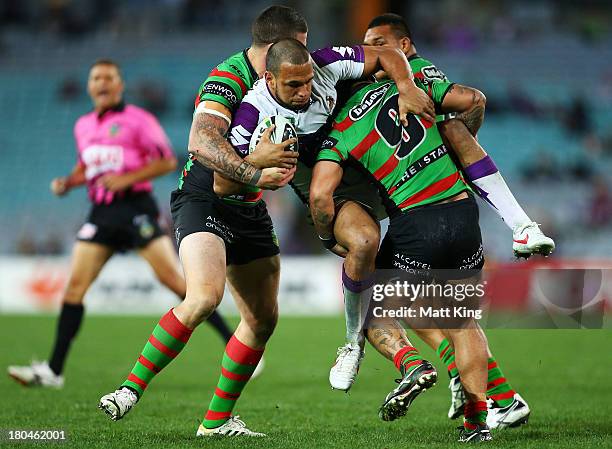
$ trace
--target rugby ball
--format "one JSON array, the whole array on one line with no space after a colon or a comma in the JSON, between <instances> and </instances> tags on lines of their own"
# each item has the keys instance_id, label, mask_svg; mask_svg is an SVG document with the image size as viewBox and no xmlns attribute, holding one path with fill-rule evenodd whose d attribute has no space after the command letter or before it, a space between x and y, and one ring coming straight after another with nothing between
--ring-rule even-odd
<instances>
[{"instance_id":1,"label":"rugby ball","mask_svg":"<svg viewBox=\"0 0 612 449\"><path fill-rule=\"evenodd\" d=\"M261 139L262 135L270 126L275 125L275 129L271 133L270 139L272 143L279 144L290 138L297 138L297 132L292 121L280 115L273 116L264 118L258 125L252 135L249 144L249 153L252 153ZM287 151L298 151L298 143L296 142L286 148Z\"/></svg>"}]
</instances>

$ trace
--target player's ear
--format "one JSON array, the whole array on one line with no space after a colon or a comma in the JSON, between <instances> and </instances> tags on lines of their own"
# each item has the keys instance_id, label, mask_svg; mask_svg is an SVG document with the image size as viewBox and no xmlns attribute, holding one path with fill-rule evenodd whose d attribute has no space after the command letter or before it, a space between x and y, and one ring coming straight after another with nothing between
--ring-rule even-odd
<instances>
[{"instance_id":1,"label":"player's ear","mask_svg":"<svg viewBox=\"0 0 612 449\"><path fill-rule=\"evenodd\" d=\"M307 32L303 33L298 33L293 37L300 42L305 46L307 46Z\"/></svg>"},{"instance_id":2,"label":"player's ear","mask_svg":"<svg viewBox=\"0 0 612 449\"><path fill-rule=\"evenodd\" d=\"M412 43L410 38L406 37L402 37L399 41L400 43L400 47L401 51L405 54L408 53L412 46Z\"/></svg>"},{"instance_id":3,"label":"player's ear","mask_svg":"<svg viewBox=\"0 0 612 449\"><path fill-rule=\"evenodd\" d=\"M86 88L86 91L89 96L92 97L91 82L88 80Z\"/></svg>"},{"instance_id":4,"label":"player's ear","mask_svg":"<svg viewBox=\"0 0 612 449\"><path fill-rule=\"evenodd\" d=\"M273 89L274 87L275 89L275 78L272 72L270 72L266 70L264 73L264 78L269 87Z\"/></svg>"}]
</instances>

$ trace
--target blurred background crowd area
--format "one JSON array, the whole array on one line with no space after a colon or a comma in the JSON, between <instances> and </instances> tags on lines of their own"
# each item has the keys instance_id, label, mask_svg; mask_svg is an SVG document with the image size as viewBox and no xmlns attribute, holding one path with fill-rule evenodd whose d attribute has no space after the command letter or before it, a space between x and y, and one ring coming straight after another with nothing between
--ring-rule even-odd
<instances>
[{"instance_id":1,"label":"blurred background crowd area","mask_svg":"<svg viewBox=\"0 0 612 449\"><path fill-rule=\"evenodd\" d=\"M488 98L485 122L478 136L482 146L491 154L524 208L558 242L557 256L594 259L609 257L612 252L612 9L609 1L531 1L471 0L465 1L304 0L285 3L302 11L309 23L309 46L313 49L330 44L359 43L370 18L382 12L396 12L407 18L419 53L436 64L451 80L479 88ZM3 187L0 199L0 253L61 254L69 251L75 234L88 213L85 190L71 192L67 198L54 198L48 189L51 178L69 173L76 159L72 131L75 120L91 108L85 89L88 67L98 57L110 57L120 62L127 85L126 100L142 106L157 115L172 140L181 168L187 156L187 140L195 95L201 82L217 63L249 45L249 22L272 2L256 0L18 0L0 0L0 175ZM304 209L290 189L266 194L284 254L309 254L323 251L306 219ZM511 233L486 205L481 204L481 225L487 253L494 259L510 259ZM155 191L169 228L169 192L175 188L178 172L157 181Z\"/></svg>"}]
</instances>

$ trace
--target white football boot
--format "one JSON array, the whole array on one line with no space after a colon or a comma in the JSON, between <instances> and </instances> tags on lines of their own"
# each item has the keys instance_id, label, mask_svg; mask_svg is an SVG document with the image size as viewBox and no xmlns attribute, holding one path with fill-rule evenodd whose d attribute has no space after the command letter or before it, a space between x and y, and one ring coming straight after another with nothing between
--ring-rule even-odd
<instances>
[{"instance_id":1,"label":"white football boot","mask_svg":"<svg viewBox=\"0 0 612 449\"><path fill-rule=\"evenodd\" d=\"M501 429L511 427L517 427L528 422L530 412L530 408L524 399L517 393L515 393L513 401L511 404L505 407L498 407L490 398L487 402L488 406L487 424L490 429Z\"/></svg>"},{"instance_id":2,"label":"white football boot","mask_svg":"<svg viewBox=\"0 0 612 449\"><path fill-rule=\"evenodd\" d=\"M121 419L138 401L138 396L131 390L122 386L121 388L102 397L99 402L98 407L102 410L114 421Z\"/></svg>"},{"instance_id":3,"label":"white football boot","mask_svg":"<svg viewBox=\"0 0 612 449\"><path fill-rule=\"evenodd\" d=\"M483 424L479 424L475 429L470 431L466 429L463 425L459 427L460 431L460 435L458 441L464 443L475 443L491 441L492 437L490 430L487 425Z\"/></svg>"},{"instance_id":4,"label":"white football boot","mask_svg":"<svg viewBox=\"0 0 612 449\"><path fill-rule=\"evenodd\" d=\"M265 437L267 434L252 431L248 429L243 421L239 419L239 416L233 416L222 425L216 428L210 429L205 428L203 425L200 425L196 433L196 437L209 437L217 435L228 436L237 436L260 437Z\"/></svg>"},{"instance_id":5,"label":"white football boot","mask_svg":"<svg viewBox=\"0 0 612 449\"><path fill-rule=\"evenodd\" d=\"M34 361L28 366L9 366L7 369L9 375L15 380L25 386L38 386L54 388L58 389L63 387L64 383L64 379L63 376L55 374L50 368L47 362L42 362Z\"/></svg>"},{"instance_id":6,"label":"white football boot","mask_svg":"<svg viewBox=\"0 0 612 449\"><path fill-rule=\"evenodd\" d=\"M449 388L451 392L451 405L448 412L448 418L453 420L463 415L464 410L466 402L466 397L459 376L456 376L451 378L449 385Z\"/></svg>"},{"instance_id":7,"label":"white football boot","mask_svg":"<svg viewBox=\"0 0 612 449\"><path fill-rule=\"evenodd\" d=\"M335 363L330 370L329 381L333 389L337 389L347 392L352 386L356 378L360 365L365 353L358 343L348 343L338 349Z\"/></svg>"},{"instance_id":8,"label":"white football boot","mask_svg":"<svg viewBox=\"0 0 612 449\"><path fill-rule=\"evenodd\" d=\"M539 254L545 256L551 255L555 248L555 244L553 240L545 235L540 229L537 223L531 222L515 227L513 231L513 250L516 257L521 257L528 258L534 254Z\"/></svg>"}]
</instances>

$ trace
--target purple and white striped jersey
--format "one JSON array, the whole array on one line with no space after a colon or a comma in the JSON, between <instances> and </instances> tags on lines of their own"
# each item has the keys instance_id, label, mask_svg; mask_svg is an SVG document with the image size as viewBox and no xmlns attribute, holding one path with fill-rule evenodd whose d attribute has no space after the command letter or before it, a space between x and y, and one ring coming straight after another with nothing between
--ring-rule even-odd
<instances>
[{"instance_id":1,"label":"purple and white striped jersey","mask_svg":"<svg viewBox=\"0 0 612 449\"><path fill-rule=\"evenodd\" d=\"M312 86L312 93L309 105L297 111L286 108L277 102L268 90L265 79L258 80L244 98L236 111L228 134L230 142L241 157L248 156L250 138L260 121L269 116L278 115L285 117L293 122L298 134L301 154L304 150L311 152L317 150L309 147L309 143L316 139L311 139L328 121L336 105L337 97L336 85L339 81L362 78L364 68L364 51L362 46L350 47L326 47L311 53L314 75Z\"/></svg>"}]
</instances>

